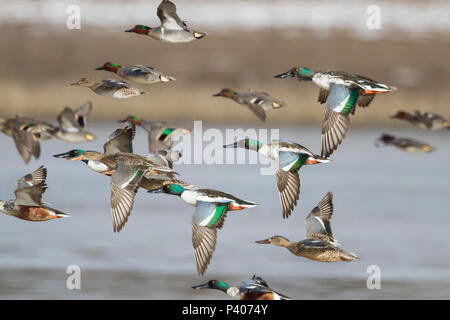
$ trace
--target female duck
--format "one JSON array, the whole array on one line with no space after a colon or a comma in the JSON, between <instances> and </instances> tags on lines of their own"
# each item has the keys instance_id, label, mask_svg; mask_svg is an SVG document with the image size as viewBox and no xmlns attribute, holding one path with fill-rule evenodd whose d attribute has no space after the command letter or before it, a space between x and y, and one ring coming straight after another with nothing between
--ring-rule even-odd
<instances>
[{"instance_id":1,"label":"female duck","mask_svg":"<svg viewBox=\"0 0 450 320\"><path fill-rule=\"evenodd\" d=\"M130 86L127 82L111 79L107 79L103 80L99 83L92 80L85 78L83 78L78 81L70 85L75 86L83 86L89 88L94 92L99 95L119 99L124 99L133 97L145 94L145 92Z\"/></svg>"},{"instance_id":2,"label":"female duck","mask_svg":"<svg viewBox=\"0 0 450 320\"><path fill-rule=\"evenodd\" d=\"M224 88L218 93L212 96L219 96L229 98L252 111L260 120L265 121L266 119L266 115L265 110L274 109L278 109L282 107L285 103L276 99L272 97L267 93L258 91L250 90L246 93L240 93L228 88Z\"/></svg>"},{"instance_id":3,"label":"female duck","mask_svg":"<svg viewBox=\"0 0 450 320\"><path fill-rule=\"evenodd\" d=\"M160 82L167 82L176 80L174 77L166 75L160 72L155 70L151 67L139 65L135 65L123 67L119 65L112 62L107 62L100 67L96 68L96 70L104 70L112 72L117 74L121 77L127 80L131 80L138 83L145 84L152 84Z\"/></svg>"},{"instance_id":4,"label":"female duck","mask_svg":"<svg viewBox=\"0 0 450 320\"><path fill-rule=\"evenodd\" d=\"M339 248L339 245L332 235L330 220L333 213L332 193L328 192L325 196L319 203L310 213L305 220L307 234L305 239L299 242L292 242L281 236L273 236L267 239L256 241L256 243L263 244L270 244L287 248L292 254L314 260L324 262L349 261L360 259L355 254L346 251Z\"/></svg>"}]
</instances>

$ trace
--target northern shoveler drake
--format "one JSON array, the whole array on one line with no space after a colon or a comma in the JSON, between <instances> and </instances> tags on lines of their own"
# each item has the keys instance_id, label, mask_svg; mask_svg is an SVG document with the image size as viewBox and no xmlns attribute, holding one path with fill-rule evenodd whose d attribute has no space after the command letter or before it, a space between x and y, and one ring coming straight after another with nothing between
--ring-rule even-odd
<instances>
[{"instance_id":1,"label":"northern shoveler drake","mask_svg":"<svg viewBox=\"0 0 450 320\"><path fill-rule=\"evenodd\" d=\"M232 99L239 104L251 110L260 120L265 121L266 119L266 114L265 110L274 109L278 109L285 105L285 103L272 97L267 93L258 91L250 90L246 93L241 93L237 92L232 89L228 88L224 88L218 93L212 96L219 96Z\"/></svg>"},{"instance_id":2,"label":"northern shoveler drake","mask_svg":"<svg viewBox=\"0 0 450 320\"><path fill-rule=\"evenodd\" d=\"M28 174L17 181L15 193L15 199L7 201L0 201L0 211L6 214L23 220L32 221L46 221L58 218L69 217L70 215L59 210L48 207L42 203L42 195L48 187L45 182L47 174L47 169L41 166L30 174Z\"/></svg>"},{"instance_id":3,"label":"northern shoveler drake","mask_svg":"<svg viewBox=\"0 0 450 320\"><path fill-rule=\"evenodd\" d=\"M341 71L314 71L305 67L295 67L286 72L275 76L275 78L283 78L294 77L301 81L312 81L320 88L320 92L318 101L321 103L326 103L325 119L322 125L322 148L321 155L327 157L331 155L341 143L345 136L348 130L349 120L349 115L354 114L357 104L362 107L368 106L374 98L376 94L381 94L391 92L396 90L396 88L376 81L357 74L351 74Z\"/></svg>"},{"instance_id":4,"label":"northern shoveler drake","mask_svg":"<svg viewBox=\"0 0 450 320\"><path fill-rule=\"evenodd\" d=\"M450 130L450 123L441 116L441 115L430 112L425 112L421 113L419 110L415 110L414 114L409 113L404 111L399 111L394 115L390 118L397 119L407 121L413 125L420 128L424 129L433 130L437 130L445 128Z\"/></svg>"},{"instance_id":5,"label":"northern shoveler drake","mask_svg":"<svg viewBox=\"0 0 450 320\"><path fill-rule=\"evenodd\" d=\"M116 129L111 135L103 147L104 151L104 154L110 155L122 152L123 153L133 153L132 141L135 135L135 124L132 122L127 122L123 124L122 128ZM91 169L102 174L110 176L114 173L114 169L109 167L101 161L87 160L78 157L87 151L79 149L74 149L64 153L53 155L57 158L62 158L73 161L80 160L82 161ZM159 166L173 168L173 163L181 157L181 153L175 151L161 150L156 153L150 154L146 157ZM174 177L171 173L166 179L173 179Z\"/></svg>"},{"instance_id":6,"label":"northern shoveler drake","mask_svg":"<svg viewBox=\"0 0 450 320\"><path fill-rule=\"evenodd\" d=\"M135 195L139 187L144 187L150 189L160 186L165 179L174 178L173 168L155 163L154 159L162 160L162 157L158 158L143 157L132 153L128 151L119 151L127 147L129 136L134 135L135 129L134 124L130 123L126 123L122 131L114 133L112 138L104 145L105 153L76 149L62 154L54 155L58 158L64 158L74 161L84 161L92 170L102 173L111 177L111 212L113 220L113 228L114 232L120 232L127 221L133 207ZM146 179L157 179L162 180L156 184L154 181L146 181Z\"/></svg>"},{"instance_id":7,"label":"northern shoveler drake","mask_svg":"<svg viewBox=\"0 0 450 320\"><path fill-rule=\"evenodd\" d=\"M339 245L333 236L330 222L333 212L332 193L328 192L315 208L311 211L305 220L307 234L305 239L299 242L292 242L281 236L273 236L267 239L256 241L256 243L263 244L270 244L287 248L294 255L307 258L313 260L324 262L349 261L360 259L356 255L352 253L339 248Z\"/></svg>"},{"instance_id":8,"label":"northern shoveler drake","mask_svg":"<svg viewBox=\"0 0 450 320\"><path fill-rule=\"evenodd\" d=\"M84 130L84 126L86 125L87 115L91 112L92 108L92 104L89 100L87 102L75 110L75 111L70 108L66 106L63 111L59 114L57 118L60 127L55 128L52 134L57 138L65 141L77 143L85 141L91 141L97 138L95 135Z\"/></svg>"},{"instance_id":9,"label":"northern shoveler drake","mask_svg":"<svg viewBox=\"0 0 450 320\"><path fill-rule=\"evenodd\" d=\"M180 19L176 12L176 8L175 4L167 0L163 0L159 5L157 9L157 14L161 22L161 26L152 28L144 25L137 25L131 29L125 31L149 36L156 39L171 43L184 43L203 38L207 34L205 33L193 30L187 27L186 23Z\"/></svg>"},{"instance_id":10,"label":"northern shoveler drake","mask_svg":"<svg viewBox=\"0 0 450 320\"><path fill-rule=\"evenodd\" d=\"M176 125L161 121L149 121L130 115L125 120L121 120L118 122L123 122L128 121L133 122L137 125L144 129L148 133L149 153L155 153L161 150L170 150L173 144L175 139L183 135L188 134L192 131L190 130Z\"/></svg>"},{"instance_id":11,"label":"northern shoveler drake","mask_svg":"<svg viewBox=\"0 0 450 320\"><path fill-rule=\"evenodd\" d=\"M16 116L15 118L7 119L0 119L0 131L9 136L12 136L17 149L26 165L28 163L33 155L37 160L40 156L40 140L46 140L52 137L52 133L54 128L51 124L26 117Z\"/></svg>"},{"instance_id":12,"label":"northern shoveler drake","mask_svg":"<svg viewBox=\"0 0 450 320\"><path fill-rule=\"evenodd\" d=\"M83 86L89 88L94 92L99 95L119 99L124 99L133 97L145 94L145 92L138 89L130 86L127 82L118 80L110 79L104 79L99 83L92 80L85 78L83 78L78 81L70 85L75 86Z\"/></svg>"},{"instance_id":13,"label":"northern shoveler drake","mask_svg":"<svg viewBox=\"0 0 450 320\"><path fill-rule=\"evenodd\" d=\"M102 65L94 70L104 70L112 72L117 74L121 77L127 80L131 80L138 83L147 84L152 84L160 82L167 82L177 80L173 77L167 75L153 69L153 67L139 65L135 65L123 67L122 66L112 62L107 62Z\"/></svg>"},{"instance_id":14,"label":"northern shoveler drake","mask_svg":"<svg viewBox=\"0 0 450 320\"><path fill-rule=\"evenodd\" d=\"M211 189L201 189L195 186L178 181L171 183L166 183L163 187L147 192L158 193L164 193L178 196L187 204L196 207L193 214L192 225L192 241L196 266L199 275L204 275L209 264L216 246L217 230L222 228L228 211L232 211L255 207L257 204L253 202L240 199L232 195L219 191Z\"/></svg>"},{"instance_id":15,"label":"northern shoveler drake","mask_svg":"<svg viewBox=\"0 0 450 320\"><path fill-rule=\"evenodd\" d=\"M191 287L194 289L214 289L219 290L236 299L243 300L292 300L292 299L270 288L265 280L260 277L254 275L251 280L243 281L243 283L238 287L228 285L227 283L221 280L211 280L204 284Z\"/></svg>"},{"instance_id":16,"label":"northern shoveler drake","mask_svg":"<svg viewBox=\"0 0 450 320\"><path fill-rule=\"evenodd\" d=\"M375 144L378 148L380 142L386 145L393 145L401 150L412 154L427 153L435 150L436 148L429 145L429 144L410 138L396 138L395 136L388 134L383 134L376 140Z\"/></svg>"},{"instance_id":17,"label":"northern shoveler drake","mask_svg":"<svg viewBox=\"0 0 450 320\"><path fill-rule=\"evenodd\" d=\"M307 165L330 162L331 160L314 154L302 145L292 142L273 140L271 144L265 144L258 141L246 138L239 141L233 144L225 145L224 148L243 148L256 151L261 155L275 161L277 166L276 176L283 216L283 218L288 218L296 205L299 198L300 188L300 181L298 172L303 165Z\"/></svg>"}]
</instances>

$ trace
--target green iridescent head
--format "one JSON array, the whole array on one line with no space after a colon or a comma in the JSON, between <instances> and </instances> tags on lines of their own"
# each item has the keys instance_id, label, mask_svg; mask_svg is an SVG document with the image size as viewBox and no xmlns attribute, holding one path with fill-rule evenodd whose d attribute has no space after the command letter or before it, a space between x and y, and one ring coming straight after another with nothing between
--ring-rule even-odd
<instances>
[{"instance_id":1,"label":"green iridescent head","mask_svg":"<svg viewBox=\"0 0 450 320\"><path fill-rule=\"evenodd\" d=\"M297 67L292 68L288 71L284 73L275 76L273 77L282 79L283 78L294 77L301 81L309 81L311 80L315 73L314 71L308 68L304 67L300 67L296 66Z\"/></svg>"},{"instance_id":2,"label":"green iridescent head","mask_svg":"<svg viewBox=\"0 0 450 320\"><path fill-rule=\"evenodd\" d=\"M167 184L162 187L162 192L165 193L175 195L181 195L184 191L184 187L180 186L182 185L174 184Z\"/></svg>"},{"instance_id":3,"label":"green iridescent head","mask_svg":"<svg viewBox=\"0 0 450 320\"><path fill-rule=\"evenodd\" d=\"M111 62L106 62L100 67L96 68L96 70L104 70L114 72L116 73L121 67L121 65Z\"/></svg>"},{"instance_id":4,"label":"green iridescent head","mask_svg":"<svg viewBox=\"0 0 450 320\"><path fill-rule=\"evenodd\" d=\"M151 28L147 26L143 25L137 25L132 28L133 29L125 30L125 32L131 32L139 34L143 34L148 35Z\"/></svg>"},{"instance_id":5,"label":"green iridescent head","mask_svg":"<svg viewBox=\"0 0 450 320\"><path fill-rule=\"evenodd\" d=\"M220 96L229 98L233 98L237 92L232 89L228 88L224 88L219 93L212 95L215 96Z\"/></svg>"},{"instance_id":6,"label":"green iridescent head","mask_svg":"<svg viewBox=\"0 0 450 320\"><path fill-rule=\"evenodd\" d=\"M59 158L64 158L70 160L78 157L82 155L85 151L85 150L78 149L74 149L69 151L68 152L55 155L54 156L54 157Z\"/></svg>"},{"instance_id":7,"label":"green iridescent head","mask_svg":"<svg viewBox=\"0 0 450 320\"><path fill-rule=\"evenodd\" d=\"M198 289L204 289L208 288L211 289L215 289L220 290L226 292L230 287L228 284L223 281L219 280L211 280L206 283L201 285L194 286L191 288Z\"/></svg>"},{"instance_id":8,"label":"green iridescent head","mask_svg":"<svg viewBox=\"0 0 450 320\"><path fill-rule=\"evenodd\" d=\"M222 146L225 148L238 148L238 147L247 149L251 150L255 150L257 151L262 147L262 143L257 140L247 138L245 139L239 140L239 141L232 144Z\"/></svg>"}]
</instances>

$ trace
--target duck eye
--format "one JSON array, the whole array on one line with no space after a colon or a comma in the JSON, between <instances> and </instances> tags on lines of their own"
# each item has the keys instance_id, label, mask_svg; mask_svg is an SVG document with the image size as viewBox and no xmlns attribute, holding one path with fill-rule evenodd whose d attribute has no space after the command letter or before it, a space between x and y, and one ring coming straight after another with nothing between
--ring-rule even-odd
<instances>
[{"instance_id":1,"label":"duck eye","mask_svg":"<svg viewBox=\"0 0 450 320\"><path fill-rule=\"evenodd\" d=\"M298 72L299 70L299 68L297 68L294 70Z\"/></svg>"}]
</instances>

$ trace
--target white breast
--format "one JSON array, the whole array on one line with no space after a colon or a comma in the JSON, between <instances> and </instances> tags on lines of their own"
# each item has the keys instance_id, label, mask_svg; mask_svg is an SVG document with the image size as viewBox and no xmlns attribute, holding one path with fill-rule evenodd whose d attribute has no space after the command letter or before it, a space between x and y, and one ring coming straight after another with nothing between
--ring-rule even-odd
<instances>
[{"instance_id":1,"label":"white breast","mask_svg":"<svg viewBox=\"0 0 450 320\"><path fill-rule=\"evenodd\" d=\"M108 171L110 170L108 166L99 161L93 161L89 160L87 164L89 168L97 172L101 172Z\"/></svg>"},{"instance_id":2,"label":"white breast","mask_svg":"<svg viewBox=\"0 0 450 320\"><path fill-rule=\"evenodd\" d=\"M185 190L181 195L182 200L186 203L192 206L196 206L197 204L197 191Z\"/></svg>"},{"instance_id":3,"label":"white breast","mask_svg":"<svg viewBox=\"0 0 450 320\"><path fill-rule=\"evenodd\" d=\"M326 74L318 73L317 73L313 76L312 80L316 85L322 89L328 90L329 88L330 80L330 76Z\"/></svg>"}]
</instances>

